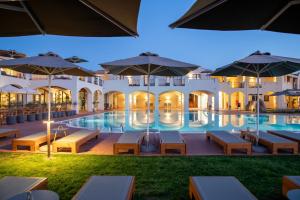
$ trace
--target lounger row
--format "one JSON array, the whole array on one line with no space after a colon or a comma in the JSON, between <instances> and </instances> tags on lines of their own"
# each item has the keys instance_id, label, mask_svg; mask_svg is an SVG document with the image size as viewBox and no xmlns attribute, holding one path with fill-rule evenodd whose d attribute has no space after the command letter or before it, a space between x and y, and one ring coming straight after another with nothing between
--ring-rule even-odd
<instances>
[{"instance_id":1,"label":"lounger row","mask_svg":"<svg viewBox=\"0 0 300 200\"><path fill-rule=\"evenodd\" d=\"M218 200L222 199L239 200L258 200L237 178L230 176L194 176L189 178L189 195L191 199L200 200ZM131 176L91 176L72 199L73 200L94 200L98 199L109 200L129 200L133 198L135 187L135 177ZM20 193L35 190L47 189L47 178L29 177L15 177L5 177L0 180L0 200L6 200ZM300 189L300 176L284 176L282 182L282 193L286 198L288 191L295 189Z\"/></svg>"},{"instance_id":2,"label":"lounger row","mask_svg":"<svg viewBox=\"0 0 300 200\"><path fill-rule=\"evenodd\" d=\"M52 147L54 152L57 152L61 150L69 150L73 153L78 153L79 151L79 147L92 139L97 139L99 135L99 131L83 130L79 130L69 135L56 140L52 143ZM19 138L14 139L12 140L12 144L13 150L19 150L20 147L29 147L30 152L31 151L37 151L41 145L47 142L47 133L45 132L40 132L31 135ZM53 140L55 134L51 134L49 139Z\"/></svg>"},{"instance_id":3,"label":"lounger row","mask_svg":"<svg viewBox=\"0 0 300 200\"><path fill-rule=\"evenodd\" d=\"M138 132L129 132L131 133L122 134L114 145L114 154L118 154L122 152L126 152L133 151L134 155L138 155L140 154L140 150L141 144L146 134ZM159 133L160 147L160 151L162 155L166 154L168 150L178 150L181 155L185 155L186 153L186 144L180 133L177 131L163 131Z\"/></svg>"},{"instance_id":4,"label":"lounger row","mask_svg":"<svg viewBox=\"0 0 300 200\"><path fill-rule=\"evenodd\" d=\"M288 150L295 154L298 154L299 137L300 135L291 132L285 131L270 131L266 132L260 131L258 139L258 143L268 148L273 155L278 154L278 150ZM244 139L248 135L244 133L246 132L241 132L241 137L230 133L226 131L207 131L206 138L215 142L222 147L223 147L225 155L231 155L233 150L243 150L248 154L246 155L251 155L252 149L252 143Z\"/></svg>"}]
</instances>

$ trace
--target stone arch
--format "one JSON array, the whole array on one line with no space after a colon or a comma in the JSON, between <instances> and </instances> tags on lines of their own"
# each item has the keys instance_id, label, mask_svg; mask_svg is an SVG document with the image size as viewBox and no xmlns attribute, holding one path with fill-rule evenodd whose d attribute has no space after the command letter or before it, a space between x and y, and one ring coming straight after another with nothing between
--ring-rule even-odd
<instances>
[{"instance_id":1,"label":"stone arch","mask_svg":"<svg viewBox=\"0 0 300 200\"><path fill-rule=\"evenodd\" d=\"M147 95L147 91L143 90L136 90L138 91L131 92L129 95L129 108L132 110L147 110L148 102ZM151 92L149 92L150 100L150 110L154 110L155 108L155 94Z\"/></svg>"},{"instance_id":2,"label":"stone arch","mask_svg":"<svg viewBox=\"0 0 300 200\"><path fill-rule=\"evenodd\" d=\"M79 111L92 111L92 103L93 99L92 97L93 93L92 92L89 88L85 87L84 87L78 90L78 105Z\"/></svg>"},{"instance_id":3,"label":"stone arch","mask_svg":"<svg viewBox=\"0 0 300 200\"><path fill-rule=\"evenodd\" d=\"M159 102L159 109L164 110L180 110L184 109L184 93L176 90L169 90L160 93L158 98Z\"/></svg>"},{"instance_id":4,"label":"stone arch","mask_svg":"<svg viewBox=\"0 0 300 200\"><path fill-rule=\"evenodd\" d=\"M126 109L125 106L125 93L124 93L120 91L109 91L104 94L104 109L113 109L122 110Z\"/></svg>"},{"instance_id":5,"label":"stone arch","mask_svg":"<svg viewBox=\"0 0 300 200\"><path fill-rule=\"evenodd\" d=\"M212 102L214 97L214 93L210 92L211 91L201 90L194 90L189 93L189 109L198 110L211 110L212 108L213 102Z\"/></svg>"}]
</instances>

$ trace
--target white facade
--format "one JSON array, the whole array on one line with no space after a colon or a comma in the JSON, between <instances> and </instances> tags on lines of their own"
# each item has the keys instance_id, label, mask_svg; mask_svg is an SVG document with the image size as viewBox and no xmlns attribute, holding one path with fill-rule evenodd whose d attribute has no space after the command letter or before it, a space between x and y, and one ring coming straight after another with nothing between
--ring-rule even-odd
<instances>
[{"instance_id":1,"label":"white facade","mask_svg":"<svg viewBox=\"0 0 300 200\"><path fill-rule=\"evenodd\" d=\"M220 77L211 77L203 69L198 69L184 77L150 77L150 95L151 108L168 109L183 109L186 111L190 109L233 110L241 110L252 109L251 106L255 105L256 83L256 79L247 77L230 78ZM98 74L97 76L88 78L67 76L53 76L52 87L69 91L68 94L72 102L72 107L78 111L82 109L83 104L86 111L104 110L104 108L129 109L141 109L145 108L147 85L147 81L144 76L130 77L123 77L104 74ZM284 109L291 106L296 103L299 108L299 102L286 102L289 100L284 96L273 97L269 94L287 89L298 89L299 81L298 75L291 74L286 76L274 78L261 78L260 98L264 101L266 108L279 109ZM43 76L16 74L10 74L2 69L0 77L0 87L7 85L13 85L22 88L28 87L34 89L44 88L46 91L48 82L47 77ZM33 101L34 95L27 95L26 99L26 103ZM81 96L84 95L84 104Z\"/></svg>"}]
</instances>

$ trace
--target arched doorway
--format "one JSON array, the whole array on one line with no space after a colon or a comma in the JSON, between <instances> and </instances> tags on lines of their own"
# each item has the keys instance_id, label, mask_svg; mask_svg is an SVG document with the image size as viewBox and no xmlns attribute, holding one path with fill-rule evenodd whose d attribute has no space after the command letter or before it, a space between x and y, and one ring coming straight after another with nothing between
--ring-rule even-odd
<instances>
[{"instance_id":1,"label":"arched doorway","mask_svg":"<svg viewBox=\"0 0 300 200\"><path fill-rule=\"evenodd\" d=\"M206 110L211 109L212 103L213 102L209 102L209 98L212 98L212 93L205 91L194 91L189 94L189 108L193 110Z\"/></svg>"},{"instance_id":2,"label":"arched doorway","mask_svg":"<svg viewBox=\"0 0 300 200\"><path fill-rule=\"evenodd\" d=\"M125 108L125 94L121 92L117 91L111 91L107 93L106 92L105 97L104 108L107 109L113 109L124 110Z\"/></svg>"},{"instance_id":3,"label":"arched doorway","mask_svg":"<svg viewBox=\"0 0 300 200\"><path fill-rule=\"evenodd\" d=\"M244 101L245 103L245 97L244 93L240 92L235 92L231 94L231 109L234 110L244 110L245 106Z\"/></svg>"},{"instance_id":4,"label":"arched doorway","mask_svg":"<svg viewBox=\"0 0 300 200\"><path fill-rule=\"evenodd\" d=\"M79 111L91 111L92 105L92 94L90 90L86 88L83 88L79 90L78 101L78 105Z\"/></svg>"},{"instance_id":5,"label":"arched doorway","mask_svg":"<svg viewBox=\"0 0 300 200\"><path fill-rule=\"evenodd\" d=\"M129 108L132 110L147 110L148 102L147 96L147 92L145 91L135 91L129 95ZM155 95L152 93L150 93L150 100L149 98L150 106L150 110L154 110L155 108Z\"/></svg>"},{"instance_id":6,"label":"arched doorway","mask_svg":"<svg viewBox=\"0 0 300 200\"><path fill-rule=\"evenodd\" d=\"M220 91L219 92L219 109L222 110L228 110L229 108L229 95L227 93Z\"/></svg>"},{"instance_id":7,"label":"arched doorway","mask_svg":"<svg viewBox=\"0 0 300 200\"><path fill-rule=\"evenodd\" d=\"M159 109L162 110L180 110L184 109L183 104L184 106L184 94L178 91L168 91L161 93L159 96Z\"/></svg>"}]
</instances>

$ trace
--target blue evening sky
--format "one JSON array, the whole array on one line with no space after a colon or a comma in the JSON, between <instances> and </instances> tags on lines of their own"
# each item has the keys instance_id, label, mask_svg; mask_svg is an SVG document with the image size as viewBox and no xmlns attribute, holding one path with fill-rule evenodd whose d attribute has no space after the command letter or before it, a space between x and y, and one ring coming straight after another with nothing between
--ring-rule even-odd
<instances>
[{"instance_id":1,"label":"blue evening sky","mask_svg":"<svg viewBox=\"0 0 300 200\"><path fill-rule=\"evenodd\" d=\"M242 31L230 32L212 31L181 29L171 29L167 26L177 19L193 4L194 0L142 0L139 17L138 29L140 37L136 38L125 37L111 38L93 38L75 37L53 36L32 36L7 38L0 38L0 49L13 49L25 53L30 56L51 51L57 53L63 57L67 57L75 55L90 61L81 65L94 70L99 69L99 63L135 56L142 52L149 51L157 53L162 56L180 60L196 64L210 69L214 69L246 56L254 51L258 50L271 52L272 54L300 58L300 35L287 34L261 31Z\"/></svg>"}]
</instances>

